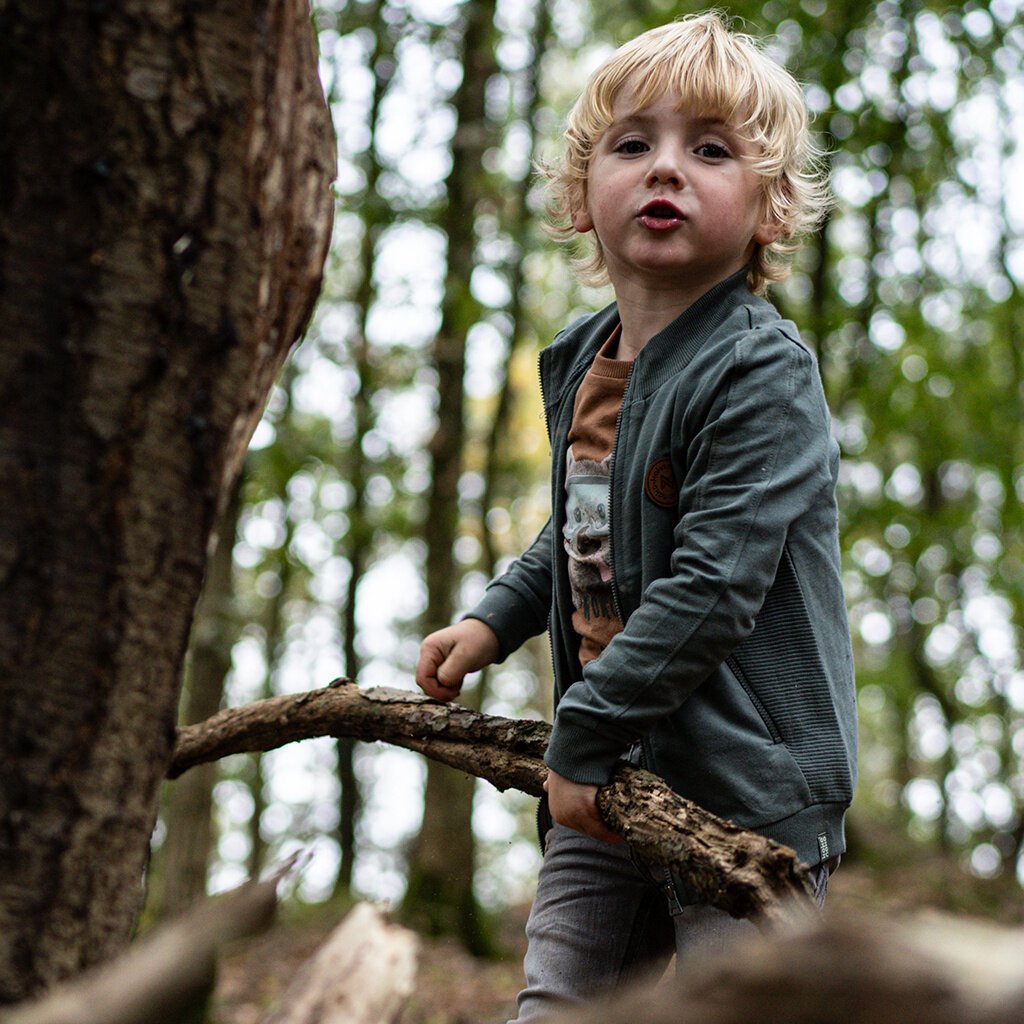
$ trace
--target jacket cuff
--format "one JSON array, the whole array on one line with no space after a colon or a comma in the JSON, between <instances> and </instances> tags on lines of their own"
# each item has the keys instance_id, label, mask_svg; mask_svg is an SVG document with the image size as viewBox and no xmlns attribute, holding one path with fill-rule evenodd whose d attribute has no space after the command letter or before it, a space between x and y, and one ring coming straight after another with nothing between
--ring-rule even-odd
<instances>
[{"instance_id":1,"label":"jacket cuff","mask_svg":"<svg viewBox=\"0 0 1024 1024\"><path fill-rule=\"evenodd\" d=\"M629 746L579 725L562 721L556 716L555 722L544 759L546 765L560 775L578 784L604 786L610 781L616 764L627 751Z\"/></svg>"},{"instance_id":2,"label":"jacket cuff","mask_svg":"<svg viewBox=\"0 0 1024 1024\"><path fill-rule=\"evenodd\" d=\"M527 640L541 631L534 627L536 613L532 604L511 587L503 585L499 580L488 587L479 603L463 617L482 621L494 631L499 643L499 656L494 663L501 663Z\"/></svg>"}]
</instances>

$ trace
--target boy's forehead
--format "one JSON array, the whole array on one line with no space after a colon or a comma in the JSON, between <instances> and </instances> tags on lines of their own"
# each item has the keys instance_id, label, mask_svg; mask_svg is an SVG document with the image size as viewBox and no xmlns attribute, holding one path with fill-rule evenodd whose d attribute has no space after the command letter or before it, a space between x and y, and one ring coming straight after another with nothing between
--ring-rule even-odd
<instances>
[{"instance_id":1,"label":"boy's forehead","mask_svg":"<svg viewBox=\"0 0 1024 1024\"><path fill-rule=\"evenodd\" d=\"M674 83L662 83L641 88L638 83L628 79L614 98L611 111L614 122L631 121L642 121L650 119L652 108L667 103L672 109L709 125L719 125L725 127L735 126L737 118L735 104L732 110L725 109L721 99L698 95L690 91L684 90Z\"/></svg>"},{"instance_id":2,"label":"boy's forehead","mask_svg":"<svg viewBox=\"0 0 1024 1024\"><path fill-rule=\"evenodd\" d=\"M731 117L721 110L694 100L681 97L678 93L666 93L661 96L656 96L646 103L640 102L635 95L620 96L616 100L611 111L612 119L608 127L634 124L642 126L655 120L657 114L655 109L665 101L673 111L686 118L699 127L718 128L739 133L739 127L736 123L735 116Z\"/></svg>"}]
</instances>

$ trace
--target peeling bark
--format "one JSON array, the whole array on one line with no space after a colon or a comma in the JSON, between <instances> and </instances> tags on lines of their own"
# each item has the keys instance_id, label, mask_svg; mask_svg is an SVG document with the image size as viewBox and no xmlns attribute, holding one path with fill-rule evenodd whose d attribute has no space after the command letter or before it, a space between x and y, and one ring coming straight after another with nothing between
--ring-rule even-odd
<instances>
[{"instance_id":1,"label":"peeling bark","mask_svg":"<svg viewBox=\"0 0 1024 1024\"><path fill-rule=\"evenodd\" d=\"M319 82L308 0L60 3L10 0L0 4L0 367L0 489L5 503L0 562L0 1003L17 1001L122 949L136 914L159 786L172 746L181 665L213 527L276 372L310 316L319 285L332 217L333 137Z\"/></svg>"},{"instance_id":2,"label":"peeling bark","mask_svg":"<svg viewBox=\"0 0 1024 1024\"><path fill-rule=\"evenodd\" d=\"M314 735L347 736L368 741L381 740L418 751L432 759L487 780L501 790L515 788L539 797L547 771L542 759L551 729L546 723L489 716L457 705L441 704L408 691L379 688L362 691L340 679L328 687L302 694L277 697L221 712L204 723L180 729L170 772L172 778L197 765L238 752L273 749ZM599 790L598 805L609 826L627 838L641 858L672 867L689 880L710 903L736 917L748 917L763 927L815 918L816 911L810 898L806 869L790 849L721 819L681 797L648 771L621 763L609 785Z\"/></svg>"}]
</instances>

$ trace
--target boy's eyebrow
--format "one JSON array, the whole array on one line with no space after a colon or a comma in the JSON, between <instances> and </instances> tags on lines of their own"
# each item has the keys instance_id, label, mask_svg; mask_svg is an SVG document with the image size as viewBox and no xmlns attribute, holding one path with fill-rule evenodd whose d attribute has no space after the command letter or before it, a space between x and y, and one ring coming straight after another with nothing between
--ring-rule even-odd
<instances>
[{"instance_id":1,"label":"boy's eyebrow","mask_svg":"<svg viewBox=\"0 0 1024 1024\"><path fill-rule=\"evenodd\" d=\"M640 110L626 115L613 121L609 128L615 128L630 127L634 125L643 126L653 122L654 118ZM719 128L732 132L736 131L726 121L718 117L700 117L694 119L697 126L702 128L707 127Z\"/></svg>"}]
</instances>

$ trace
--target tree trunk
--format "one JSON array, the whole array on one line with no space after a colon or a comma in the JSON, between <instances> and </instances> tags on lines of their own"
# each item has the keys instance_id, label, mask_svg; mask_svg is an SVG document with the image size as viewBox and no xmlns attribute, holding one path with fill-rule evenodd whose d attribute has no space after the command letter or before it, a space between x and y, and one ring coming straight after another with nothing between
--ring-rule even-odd
<instances>
[{"instance_id":1,"label":"tree trunk","mask_svg":"<svg viewBox=\"0 0 1024 1024\"><path fill-rule=\"evenodd\" d=\"M219 711L222 702L225 680L231 666L232 650L239 629L234 603L233 553L240 507L240 482L236 482L232 498L218 528L216 547L210 561L193 629L181 724L197 724ZM212 812L213 790L218 774L216 765L205 765L174 784L165 800L166 839L158 854L152 905L157 915L177 915L206 893L206 882L214 834Z\"/></svg>"},{"instance_id":2,"label":"tree trunk","mask_svg":"<svg viewBox=\"0 0 1024 1024\"><path fill-rule=\"evenodd\" d=\"M285 606L291 595L295 567L288 554L294 533L294 525L289 517L286 521L282 542L275 554L273 569L278 579L278 589L268 600L263 612L263 660L265 670L260 693L265 700L273 695L275 679L283 652L286 629ZM243 776L251 795L253 808L248 825L249 849L246 866L249 879L253 881L259 878L263 870L267 854L267 844L262 831L262 817L267 808L266 783L262 752L256 751L250 759ZM275 492L283 497L287 487L287 477L276 481ZM288 386L288 416L292 410L290 385Z\"/></svg>"},{"instance_id":3,"label":"tree trunk","mask_svg":"<svg viewBox=\"0 0 1024 1024\"><path fill-rule=\"evenodd\" d=\"M210 536L276 372L308 318L317 293L332 217L333 138L318 76L307 0L151 3L127 0L71 5L11 0L0 6L0 433L0 487L6 503L0 570L0 1003L17 1001L122 949L140 903L142 878L158 795L173 741L181 666Z\"/></svg>"},{"instance_id":4,"label":"tree trunk","mask_svg":"<svg viewBox=\"0 0 1024 1024\"><path fill-rule=\"evenodd\" d=\"M433 360L438 376L438 423L430 444L431 480L425 528L428 606L424 619L424 633L449 625L453 616L457 573L453 572L453 546L458 534L458 489L466 437L464 413L464 382L467 335L480 310L469 290L475 259L475 221L477 204L484 194L482 156L490 140L485 101L486 82L497 70L494 54L494 0L482 0L464 6L462 48L463 79L453 99L457 121L452 146L452 168L446 183L447 203L439 223L447 238L447 274L441 326L433 346ZM407 891L402 906L403 918L419 930L434 934L457 935L470 950L483 955L491 950L473 893L474 847L471 820L475 780L432 762L428 763L423 822L410 854Z\"/></svg>"},{"instance_id":5,"label":"tree trunk","mask_svg":"<svg viewBox=\"0 0 1024 1024\"><path fill-rule=\"evenodd\" d=\"M537 136L536 119L541 100L541 65L551 36L551 14L546 0L538 0L534 6L534 23L530 38L533 57L523 72L522 88L527 93L522 116L528 132L526 159L528 171L510 192L509 208L503 218L505 229L514 247L508 270L510 297L506 309L510 326L507 346L500 372L497 401L484 442L483 492L480 499L481 531L480 570L488 581L495 576L499 555L491 529L487 525L487 515L495 504L503 483L516 494L521 492L523 480L510 478L510 455L516 446L509 436L509 426L515 398L511 370L518 352L527 338L523 293L525 281L524 264L529 247L531 220L528 198L533 182ZM483 711L488 700L493 668L488 666L481 672L478 685L461 696L471 706Z\"/></svg>"}]
</instances>

